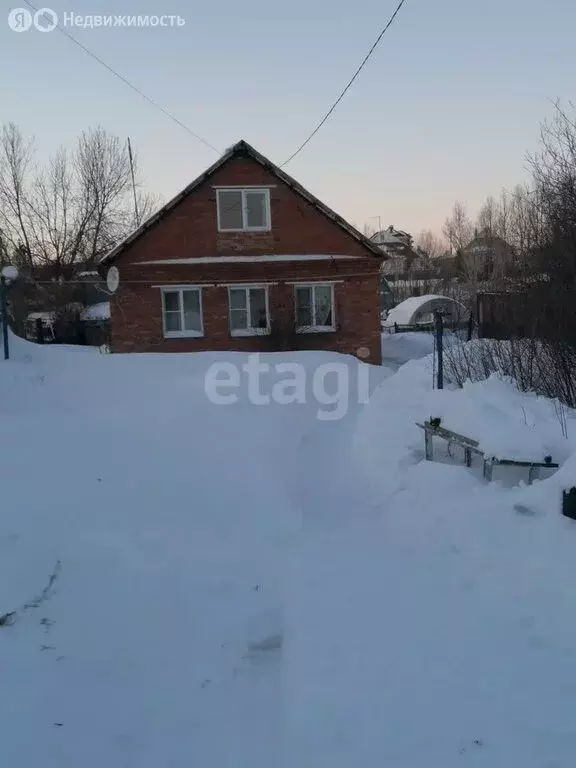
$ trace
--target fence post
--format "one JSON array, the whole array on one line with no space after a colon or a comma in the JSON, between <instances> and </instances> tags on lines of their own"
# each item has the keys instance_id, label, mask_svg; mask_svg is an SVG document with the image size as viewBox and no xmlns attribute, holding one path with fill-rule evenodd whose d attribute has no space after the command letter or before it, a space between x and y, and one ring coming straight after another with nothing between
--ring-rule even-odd
<instances>
[{"instance_id":1,"label":"fence post","mask_svg":"<svg viewBox=\"0 0 576 768\"><path fill-rule=\"evenodd\" d=\"M468 321L467 336L467 340L468 342L472 340L474 321L472 312L471 311L469 317Z\"/></svg>"},{"instance_id":2,"label":"fence post","mask_svg":"<svg viewBox=\"0 0 576 768\"><path fill-rule=\"evenodd\" d=\"M7 282L3 274L0 277L0 305L2 328L4 355L5 360L9 360L9 347L8 324L7 299Z\"/></svg>"},{"instance_id":3,"label":"fence post","mask_svg":"<svg viewBox=\"0 0 576 768\"><path fill-rule=\"evenodd\" d=\"M438 311L434 313L435 321L436 344L438 365L437 370L437 389L443 389L443 318L441 312Z\"/></svg>"},{"instance_id":4,"label":"fence post","mask_svg":"<svg viewBox=\"0 0 576 768\"><path fill-rule=\"evenodd\" d=\"M396 321L394 324L394 332L397 334L399 331L398 327L398 323Z\"/></svg>"},{"instance_id":5,"label":"fence post","mask_svg":"<svg viewBox=\"0 0 576 768\"><path fill-rule=\"evenodd\" d=\"M571 488L563 491L562 504L562 511L563 515L572 519L576 520L576 486Z\"/></svg>"},{"instance_id":6,"label":"fence post","mask_svg":"<svg viewBox=\"0 0 576 768\"><path fill-rule=\"evenodd\" d=\"M44 343L44 335L43 322L41 318L36 318L36 339L37 343L42 344Z\"/></svg>"}]
</instances>

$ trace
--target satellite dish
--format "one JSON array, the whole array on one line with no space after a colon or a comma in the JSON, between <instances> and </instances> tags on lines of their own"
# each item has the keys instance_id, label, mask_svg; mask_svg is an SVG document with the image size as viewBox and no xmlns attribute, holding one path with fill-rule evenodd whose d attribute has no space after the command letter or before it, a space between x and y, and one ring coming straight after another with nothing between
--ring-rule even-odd
<instances>
[{"instance_id":1,"label":"satellite dish","mask_svg":"<svg viewBox=\"0 0 576 768\"><path fill-rule=\"evenodd\" d=\"M116 266L111 266L108 271L106 279L107 287L110 293L114 293L118 290L120 280L119 271Z\"/></svg>"},{"instance_id":2,"label":"satellite dish","mask_svg":"<svg viewBox=\"0 0 576 768\"><path fill-rule=\"evenodd\" d=\"M18 270L15 266L11 265L6 265L1 269L1 274L4 279L7 283L14 281L18 278L19 274Z\"/></svg>"}]
</instances>

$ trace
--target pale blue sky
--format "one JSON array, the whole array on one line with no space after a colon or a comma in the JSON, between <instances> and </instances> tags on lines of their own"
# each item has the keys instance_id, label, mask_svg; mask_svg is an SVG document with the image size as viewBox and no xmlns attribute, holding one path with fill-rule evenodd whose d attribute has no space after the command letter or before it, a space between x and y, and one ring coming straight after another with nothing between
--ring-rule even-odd
<instances>
[{"instance_id":1,"label":"pale blue sky","mask_svg":"<svg viewBox=\"0 0 576 768\"><path fill-rule=\"evenodd\" d=\"M473 211L485 197L526 177L525 152L538 146L539 122L553 112L549 99L576 100L574 31L576 27L576 2L564 0L407 0L395 23L329 122L286 170L337 211L359 227L378 214L383 222L418 233L423 227L439 230L455 199L464 199ZM223 149L243 137L276 163L282 163L308 134L347 81L396 5L398 0L325 0L184 2L180 0L46 0L58 14L179 14L187 20L181 28L69 29L74 36L211 143ZM13 33L6 24L7 11L22 4L4 2L0 32L0 119L16 121L26 134L36 136L40 156L70 142L83 128L100 124L123 137L129 136L137 149L148 188L168 199L218 157L128 88L57 31Z\"/></svg>"}]
</instances>

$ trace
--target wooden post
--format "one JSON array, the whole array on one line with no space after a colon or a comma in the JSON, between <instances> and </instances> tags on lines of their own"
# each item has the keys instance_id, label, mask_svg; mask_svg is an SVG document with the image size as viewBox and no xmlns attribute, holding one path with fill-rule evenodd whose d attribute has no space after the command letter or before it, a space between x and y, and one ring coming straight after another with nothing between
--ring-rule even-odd
<instances>
[{"instance_id":1,"label":"wooden post","mask_svg":"<svg viewBox=\"0 0 576 768\"><path fill-rule=\"evenodd\" d=\"M466 448L464 449L465 455L465 463L466 467L471 467L472 460L470 448Z\"/></svg>"},{"instance_id":2,"label":"wooden post","mask_svg":"<svg viewBox=\"0 0 576 768\"><path fill-rule=\"evenodd\" d=\"M483 469L484 479L488 482L492 482L493 470L493 458L484 458L484 462Z\"/></svg>"},{"instance_id":3,"label":"wooden post","mask_svg":"<svg viewBox=\"0 0 576 768\"><path fill-rule=\"evenodd\" d=\"M532 464L529 468L528 473L528 485L531 485L538 474L538 468L533 465Z\"/></svg>"},{"instance_id":4,"label":"wooden post","mask_svg":"<svg viewBox=\"0 0 576 768\"><path fill-rule=\"evenodd\" d=\"M425 456L426 460L431 461L433 460L433 437L429 430L425 428Z\"/></svg>"},{"instance_id":5,"label":"wooden post","mask_svg":"<svg viewBox=\"0 0 576 768\"><path fill-rule=\"evenodd\" d=\"M42 318L37 318L35 322L36 326L36 342L40 344L44 344L44 334L43 323Z\"/></svg>"}]
</instances>

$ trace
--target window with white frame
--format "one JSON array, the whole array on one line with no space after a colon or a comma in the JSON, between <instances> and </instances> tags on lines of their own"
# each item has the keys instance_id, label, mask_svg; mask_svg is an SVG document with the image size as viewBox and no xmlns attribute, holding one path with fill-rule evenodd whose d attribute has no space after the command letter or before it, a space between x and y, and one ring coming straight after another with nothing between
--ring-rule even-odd
<instances>
[{"instance_id":1,"label":"window with white frame","mask_svg":"<svg viewBox=\"0 0 576 768\"><path fill-rule=\"evenodd\" d=\"M260 189L249 188L245 189L217 189L217 212L218 228L219 232L250 231L268 231L271 227L270 204L270 194L269 189Z\"/></svg>"},{"instance_id":2,"label":"window with white frame","mask_svg":"<svg viewBox=\"0 0 576 768\"><path fill-rule=\"evenodd\" d=\"M258 286L248 286L244 287L229 287L229 303L230 331L232 336L266 335L270 333L270 324L267 287Z\"/></svg>"},{"instance_id":3,"label":"window with white frame","mask_svg":"<svg viewBox=\"0 0 576 768\"><path fill-rule=\"evenodd\" d=\"M180 287L178 288L162 288L163 329L165 338L182 337L203 337L202 299L200 287Z\"/></svg>"},{"instance_id":4,"label":"window with white frame","mask_svg":"<svg viewBox=\"0 0 576 768\"><path fill-rule=\"evenodd\" d=\"M295 285L295 311L296 331L301 332L315 332L332 331L336 330L334 306L334 284L319 284Z\"/></svg>"}]
</instances>

